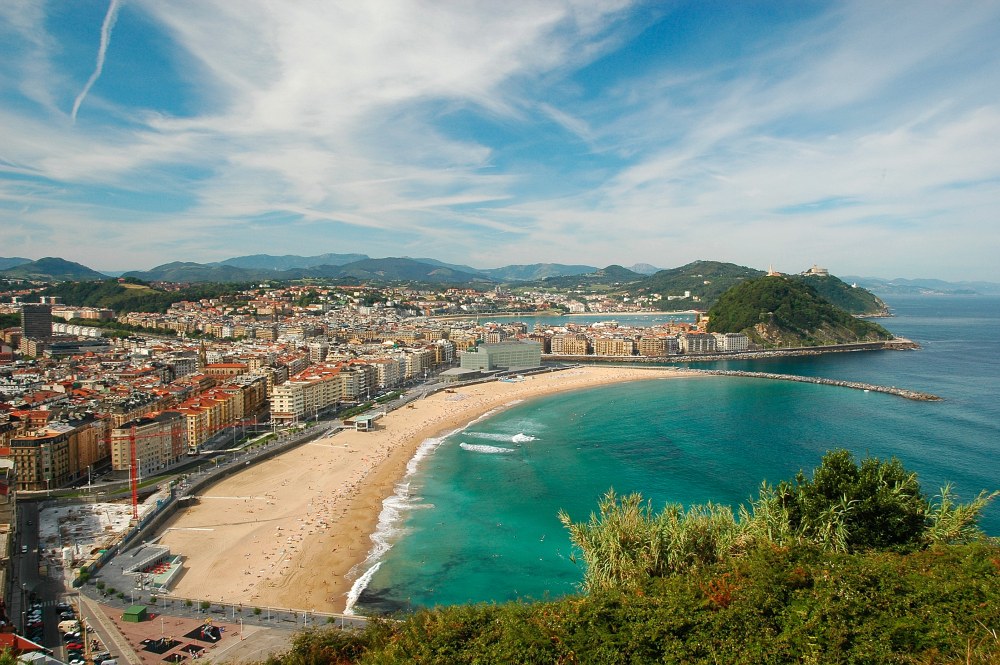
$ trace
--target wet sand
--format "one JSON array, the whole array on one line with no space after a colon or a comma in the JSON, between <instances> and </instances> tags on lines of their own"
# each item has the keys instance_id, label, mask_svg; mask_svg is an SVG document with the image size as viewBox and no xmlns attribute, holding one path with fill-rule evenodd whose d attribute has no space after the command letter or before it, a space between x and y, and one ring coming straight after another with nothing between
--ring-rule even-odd
<instances>
[{"instance_id":1,"label":"wet sand","mask_svg":"<svg viewBox=\"0 0 1000 665\"><path fill-rule=\"evenodd\" d=\"M394 494L396 484L405 476L407 464L423 441L461 427L484 414L535 397L611 383L693 376L690 372L667 368L625 368L588 366L533 376L515 384L495 381L438 393L387 414L372 432L344 431L306 444L220 481L200 495L198 503L173 518L160 542L186 557L184 573L172 590L173 595L260 607L281 607L343 612L351 585L370 549L383 500Z\"/></svg>"}]
</instances>

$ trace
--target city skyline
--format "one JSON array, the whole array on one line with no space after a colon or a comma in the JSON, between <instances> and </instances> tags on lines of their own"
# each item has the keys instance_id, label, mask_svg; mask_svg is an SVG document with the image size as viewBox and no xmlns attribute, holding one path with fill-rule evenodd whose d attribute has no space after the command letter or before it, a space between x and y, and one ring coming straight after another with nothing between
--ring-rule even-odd
<instances>
[{"instance_id":1,"label":"city skyline","mask_svg":"<svg viewBox=\"0 0 1000 665\"><path fill-rule=\"evenodd\" d=\"M414 1L367 3L217 1L87 0L73 3L13 2L0 5L0 226L4 256L59 256L102 271L143 269L176 260L210 262L247 254L363 253L372 256L425 256L483 268L539 262L679 266L699 258L799 270L818 263L838 274L1000 281L994 258L1000 239L992 208L1000 191L1000 55L994 45L1000 10L994 3L630 3L626 1L447 5Z\"/></svg>"}]
</instances>

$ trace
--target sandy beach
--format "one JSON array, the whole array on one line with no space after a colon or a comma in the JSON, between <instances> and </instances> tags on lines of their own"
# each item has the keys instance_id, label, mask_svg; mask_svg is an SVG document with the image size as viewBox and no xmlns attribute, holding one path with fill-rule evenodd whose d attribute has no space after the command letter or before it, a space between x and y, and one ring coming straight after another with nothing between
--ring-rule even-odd
<instances>
[{"instance_id":1,"label":"sandy beach","mask_svg":"<svg viewBox=\"0 0 1000 665\"><path fill-rule=\"evenodd\" d=\"M199 496L199 503L181 512L170 522L160 542L186 557L185 570L171 594L257 607L283 607L342 612L354 578L350 572L368 556L383 500L394 494L396 484L405 476L407 464L423 441L460 428L485 413L543 395L625 381L664 379L693 375L681 370L655 368L586 367L532 376L518 383L490 382L437 393L384 416L374 432L344 431L306 444L221 481Z\"/></svg>"}]
</instances>

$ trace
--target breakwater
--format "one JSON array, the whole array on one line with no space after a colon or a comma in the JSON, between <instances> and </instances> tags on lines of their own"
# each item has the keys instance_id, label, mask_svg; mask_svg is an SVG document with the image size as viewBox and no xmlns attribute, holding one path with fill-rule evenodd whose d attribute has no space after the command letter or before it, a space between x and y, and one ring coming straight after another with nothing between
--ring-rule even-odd
<instances>
[{"instance_id":1,"label":"breakwater","mask_svg":"<svg viewBox=\"0 0 1000 665\"><path fill-rule=\"evenodd\" d=\"M895 395L908 399L919 401L939 401L943 398L933 394L896 387L850 381L808 376L735 370L717 370L693 369L687 370L700 373L714 375L771 379L836 386Z\"/></svg>"}]
</instances>

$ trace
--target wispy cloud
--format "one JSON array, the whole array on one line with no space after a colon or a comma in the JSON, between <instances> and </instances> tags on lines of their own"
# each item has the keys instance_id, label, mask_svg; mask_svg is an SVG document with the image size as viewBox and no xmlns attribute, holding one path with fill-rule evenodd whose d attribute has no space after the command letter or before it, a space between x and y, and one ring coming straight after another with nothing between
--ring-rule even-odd
<instances>
[{"instance_id":1,"label":"wispy cloud","mask_svg":"<svg viewBox=\"0 0 1000 665\"><path fill-rule=\"evenodd\" d=\"M993 44L1000 12L992 3L910 3L903 15L865 1L771 8L735 4L705 19L700 4L679 2L666 9L611 0L449 4L424 0L388 0L372 3L195 0L110 2L103 18L96 65L83 89L79 53L91 56L96 16L77 34L54 18L52 6L23 1L0 6L0 32L15 47L0 71L0 189L0 223L5 228L45 227L69 257L119 267L124 253L137 268L176 259L215 260L242 253L336 251L428 255L489 267L508 260L673 265L704 257L791 270L822 262L839 272L871 272L891 261L893 274L915 274L928 265L945 274L1000 277L983 247L1000 245L989 202L1000 195L1000 59ZM81 226L105 231L117 245L80 238ZM73 125L84 101L108 111ZM161 97L132 89L136 80L167 86ZM27 255L27 238L9 245Z\"/></svg>"}]
</instances>

